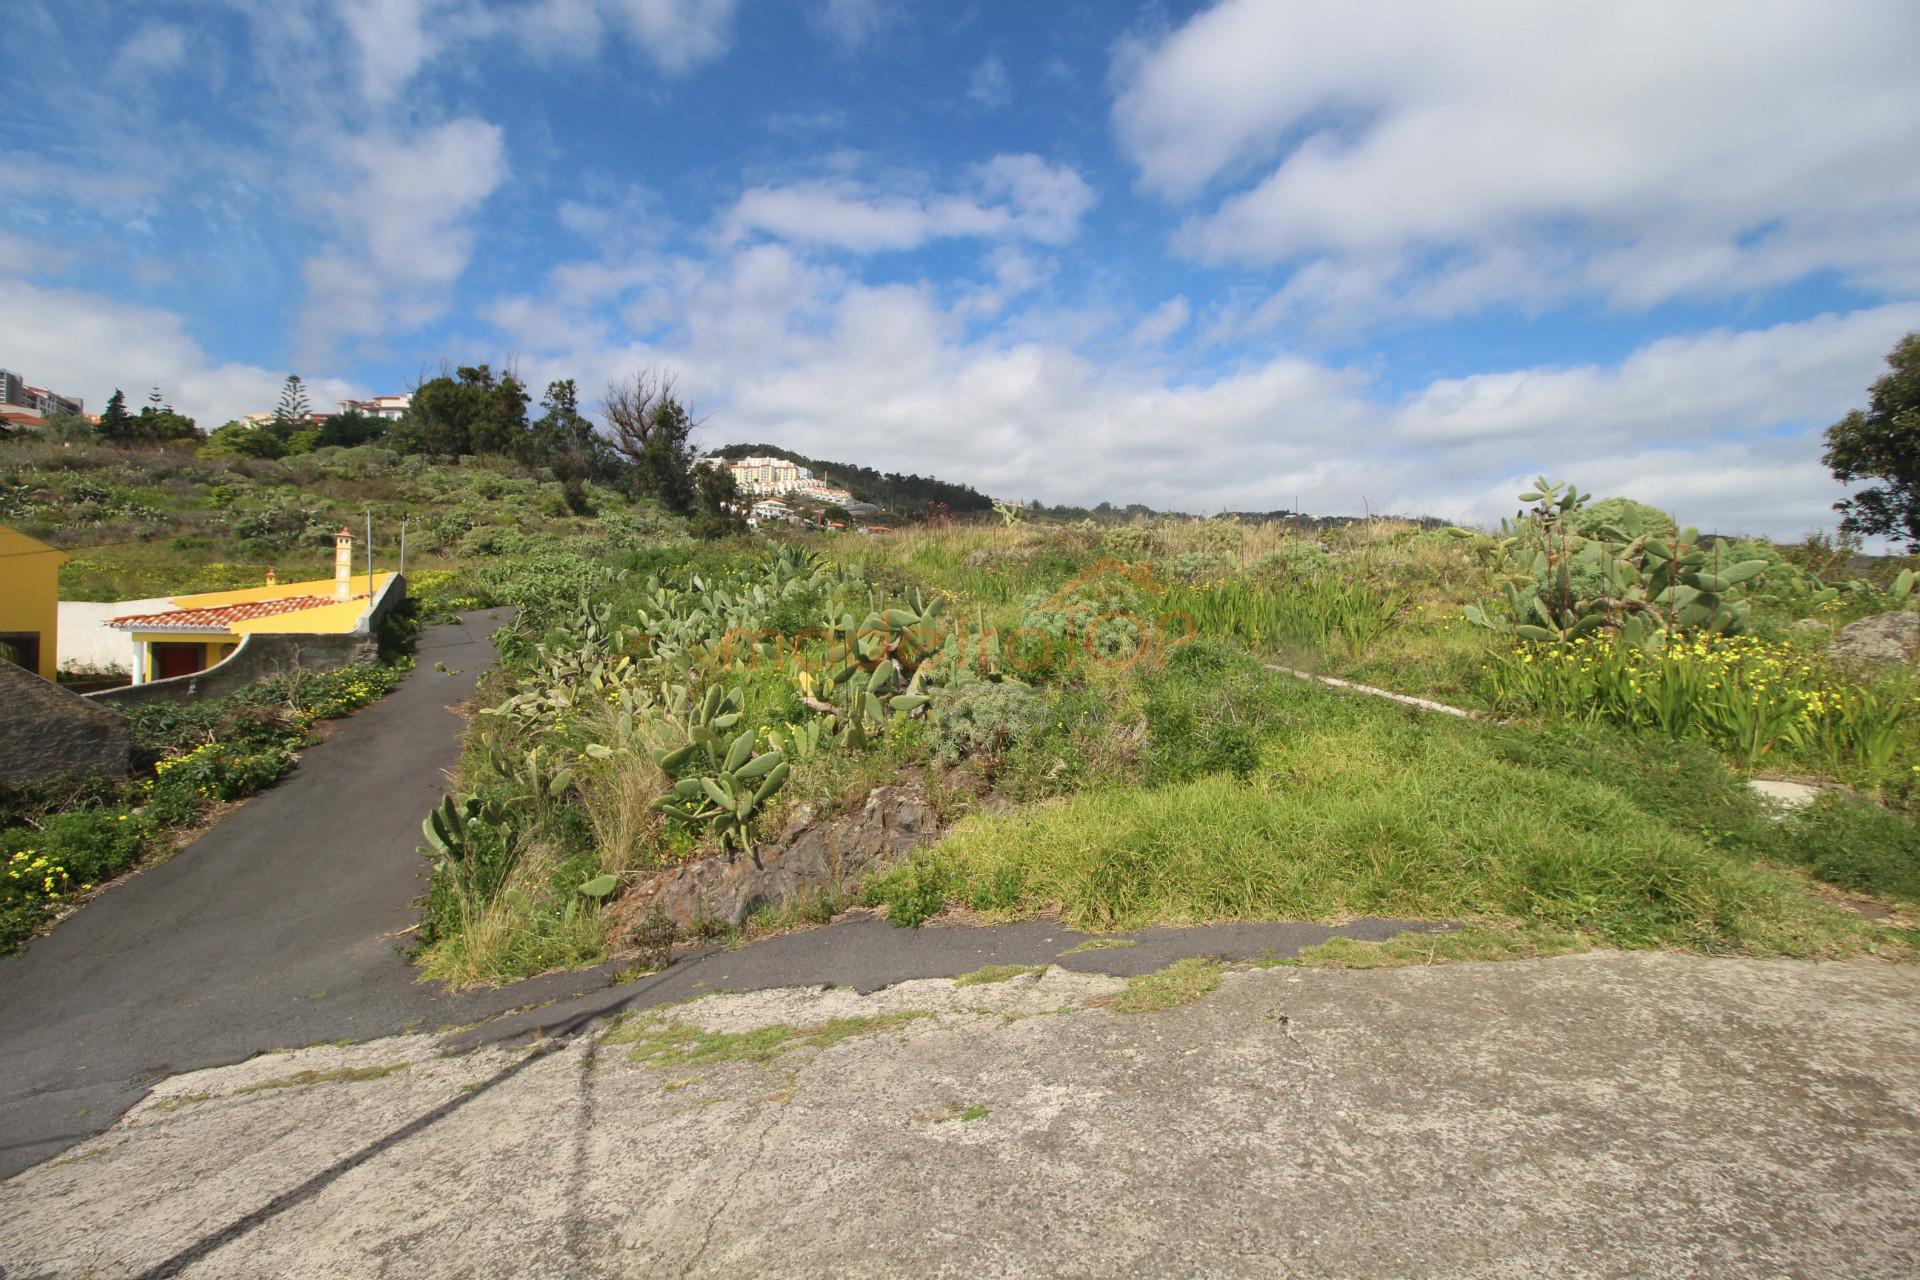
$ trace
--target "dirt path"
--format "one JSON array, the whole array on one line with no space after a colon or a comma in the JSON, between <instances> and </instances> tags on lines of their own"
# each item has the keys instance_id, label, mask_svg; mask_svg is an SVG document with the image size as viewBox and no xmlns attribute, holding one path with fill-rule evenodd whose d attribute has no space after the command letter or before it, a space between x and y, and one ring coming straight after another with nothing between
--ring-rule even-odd
<instances>
[{"instance_id":1,"label":"dirt path","mask_svg":"<svg viewBox=\"0 0 1920 1280\"><path fill-rule=\"evenodd\" d=\"M1059 969L982 986L916 980L877 991L793 989L711 997L654 1014L680 1024L561 1024L550 1038L453 1054L428 1036L306 1051L168 1080L117 1128L0 1187L0 1263L9 1275L240 1276L1047 1275L1617 1276L1920 1275L1920 968L1869 961L1817 964L1602 952L1550 960L1373 972L1274 970L1230 974L1214 995L1157 1013L1122 1015L1100 1005L1121 980Z\"/></svg>"}]
</instances>

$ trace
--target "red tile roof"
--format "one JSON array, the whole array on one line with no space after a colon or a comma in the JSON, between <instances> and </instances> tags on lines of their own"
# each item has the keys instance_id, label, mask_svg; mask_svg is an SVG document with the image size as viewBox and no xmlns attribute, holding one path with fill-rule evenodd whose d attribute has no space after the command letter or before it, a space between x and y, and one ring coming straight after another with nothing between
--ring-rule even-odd
<instances>
[{"instance_id":1,"label":"red tile roof","mask_svg":"<svg viewBox=\"0 0 1920 1280\"><path fill-rule=\"evenodd\" d=\"M201 608L175 610L151 614L125 616L111 619L108 625L116 628L163 631L228 631L233 623L336 604L333 598L314 596L290 597Z\"/></svg>"}]
</instances>

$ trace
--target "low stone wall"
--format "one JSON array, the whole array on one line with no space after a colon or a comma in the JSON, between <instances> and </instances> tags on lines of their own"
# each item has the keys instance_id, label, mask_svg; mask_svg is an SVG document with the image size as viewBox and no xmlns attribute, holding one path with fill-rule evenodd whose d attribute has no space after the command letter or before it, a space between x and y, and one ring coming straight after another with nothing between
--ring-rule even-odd
<instances>
[{"instance_id":1,"label":"low stone wall","mask_svg":"<svg viewBox=\"0 0 1920 1280\"><path fill-rule=\"evenodd\" d=\"M215 666L187 675L86 694L87 700L127 708L165 701L180 702L224 696L263 678L296 669L325 670L374 661L378 652L378 631L383 618L406 597L406 579L396 574L384 587L372 607L352 632L304 634L253 634L245 636L233 653Z\"/></svg>"},{"instance_id":2,"label":"low stone wall","mask_svg":"<svg viewBox=\"0 0 1920 1280\"><path fill-rule=\"evenodd\" d=\"M71 773L124 777L129 767L129 724L124 716L49 682L13 664L0 661L0 783L32 782Z\"/></svg>"}]
</instances>

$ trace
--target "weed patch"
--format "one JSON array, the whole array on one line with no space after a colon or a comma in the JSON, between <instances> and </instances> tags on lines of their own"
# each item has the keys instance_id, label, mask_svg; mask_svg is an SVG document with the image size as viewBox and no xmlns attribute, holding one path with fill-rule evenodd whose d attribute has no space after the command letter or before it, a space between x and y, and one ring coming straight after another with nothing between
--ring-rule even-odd
<instances>
[{"instance_id":1,"label":"weed patch","mask_svg":"<svg viewBox=\"0 0 1920 1280\"><path fill-rule=\"evenodd\" d=\"M978 985L999 983L1030 974L1044 974L1048 965L1020 965L1008 964L987 966L954 978L955 988Z\"/></svg>"},{"instance_id":2,"label":"weed patch","mask_svg":"<svg viewBox=\"0 0 1920 1280\"><path fill-rule=\"evenodd\" d=\"M1562 955L1586 950L1589 944L1579 934L1548 928L1499 928L1474 926L1437 933L1407 933L1379 942L1337 937L1301 951L1297 956L1259 966L1294 965L1305 967L1364 969L1406 967L1466 961L1500 960Z\"/></svg>"},{"instance_id":3,"label":"weed patch","mask_svg":"<svg viewBox=\"0 0 1920 1280\"><path fill-rule=\"evenodd\" d=\"M714 1065L729 1062L765 1063L798 1048L824 1049L857 1036L895 1029L914 1020L933 1016L925 1011L909 1011L880 1015L834 1019L806 1028L775 1025L743 1032L714 1033L689 1024L650 1015L626 1022L606 1034L605 1043L631 1046L632 1060L658 1068Z\"/></svg>"},{"instance_id":4,"label":"weed patch","mask_svg":"<svg viewBox=\"0 0 1920 1280\"><path fill-rule=\"evenodd\" d=\"M1120 938L1094 938L1083 942L1061 953L1061 957L1108 949L1129 948L1139 945L1136 940Z\"/></svg>"},{"instance_id":5,"label":"weed patch","mask_svg":"<svg viewBox=\"0 0 1920 1280\"><path fill-rule=\"evenodd\" d=\"M381 1079L409 1069L410 1063L400 1062L369 1067L343 1067L328 1071L310 1070L236 1089L233 1096L240 1096L265 1091L327 1083L353 1083Z\"/></svg>"},{"instance_id":6,"label":"weed patch","mask_svg":"<svg viewBox=\"0 0 1920 1280\"><path fill-rule=\"evenodd\" d=\"M1177 961L1158 971L1129 979L1124 988L1110 998L1109 1007L1118 1013L1131 1014L1151 1013L1198 1000L1219 988L1225 970L1221 963L1210 958L1193 957Z\"/></svg>"}]
</instances>

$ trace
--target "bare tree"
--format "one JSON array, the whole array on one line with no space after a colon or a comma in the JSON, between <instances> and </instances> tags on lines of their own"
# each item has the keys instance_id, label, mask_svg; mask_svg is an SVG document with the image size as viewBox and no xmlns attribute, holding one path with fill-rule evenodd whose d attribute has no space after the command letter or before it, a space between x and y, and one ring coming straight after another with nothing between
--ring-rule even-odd
<instances>
[{"instance_id":1,"label":"bare tree","mask_svg":"<svg viewBox=\"0 0 1920 1280\"><path fill-rule=\"evenodd\" d=\"M641 465L646 456L647 448L653 439L660 405L675 399L675 381L671 375L659 373L650 368L642 368L628 380L609 384L600 408L611 435L612 447L632 464Z\"/></svg>"}]
</instances>

